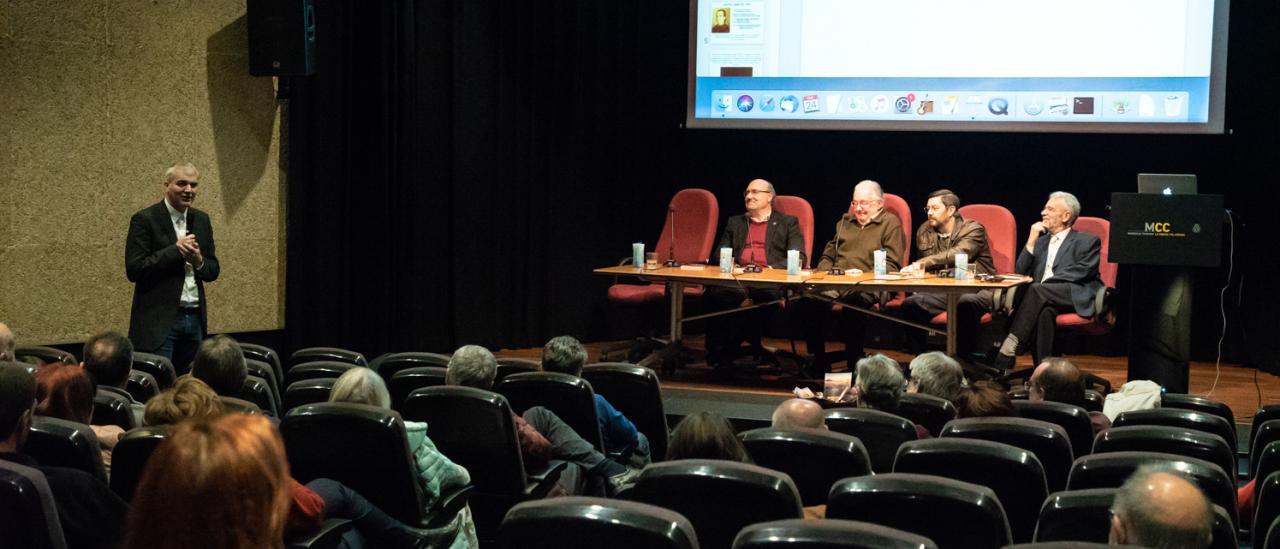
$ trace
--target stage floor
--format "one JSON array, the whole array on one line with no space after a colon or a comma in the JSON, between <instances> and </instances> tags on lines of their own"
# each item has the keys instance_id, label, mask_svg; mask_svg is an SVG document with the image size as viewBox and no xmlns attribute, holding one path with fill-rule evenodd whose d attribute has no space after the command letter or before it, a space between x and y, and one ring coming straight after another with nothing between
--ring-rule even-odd
<instances>
[{"instance_id":1,"label":"stage floor","mask_svg":"<svg viewBox=\"0 0 1280 549\"><path fill-rule=\"evenodd\" d=\"M669 375L659 372L669 415L680 416L702 409L714 410L738 421L754 423L768 417L775 405L789 396L794 387L804 385L814 386L812 381L797 377L796 372L754 367L744 364L727 376L716 376L705 363L695 362ZM1280 377L1232 364L1223 364L1218 368L1211 362L1192 362L1190 369L1190 388L1192 394L1212 398L1229 405L1239 423L1249 423L1260 405L1280 402ZM1069 356L1080 368L1107 379L1116 390L1127 380L1127 358L1086 355ZM499 350L497 356L540 359L542 348ZM600 362L601 350L615 342L586 343L590 362ZM868 349L869 352L881 352L904 363L909 362L913 355L897 351ZM765 339L764 346L789 351L792 343L783 339ZM701 334L684 338L689 347L700 349L703 343ZM1017 369L1031 367L1030 356L1019 356ZM798 353L806 353L804 342L796 342ZM843 371L843 363L834 366L837 371ZM839 349L838 344L829 344L829 349Z\"/></svg>"}]
</instances>

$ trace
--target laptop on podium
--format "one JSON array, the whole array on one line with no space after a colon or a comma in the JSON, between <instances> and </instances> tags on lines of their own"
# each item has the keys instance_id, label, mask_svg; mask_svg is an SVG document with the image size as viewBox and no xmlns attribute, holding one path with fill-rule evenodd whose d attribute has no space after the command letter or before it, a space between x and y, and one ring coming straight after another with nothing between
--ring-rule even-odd
<instances>
[{"instance_id":1,"label":"laptop on podium","mask_svg":"<svg viewBox=\"0 0 1280 549\"><path fill-rule=\"evenodd\" d=\"M1197 177L1193 174L1144 174L1137 175L1138 185L1138 194L1191 195L1197 194Z\"/></svg>"}]
</instances>

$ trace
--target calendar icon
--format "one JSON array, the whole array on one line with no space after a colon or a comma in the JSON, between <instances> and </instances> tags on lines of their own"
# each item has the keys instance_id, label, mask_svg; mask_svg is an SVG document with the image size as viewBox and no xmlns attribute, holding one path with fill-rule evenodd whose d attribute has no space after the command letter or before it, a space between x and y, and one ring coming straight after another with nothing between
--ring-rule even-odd
<instances>
[{"instance_id":1,"label":"calendar icon","mask_svg":"<svg viewBox=\"0 0 1280 549\"><path fill-rule=\"evenodd\" d=\"M808 95L803 97L802 105L803 111L806 114L820 111L819 100L817 95Z\"/></svg>"}]
</instances>

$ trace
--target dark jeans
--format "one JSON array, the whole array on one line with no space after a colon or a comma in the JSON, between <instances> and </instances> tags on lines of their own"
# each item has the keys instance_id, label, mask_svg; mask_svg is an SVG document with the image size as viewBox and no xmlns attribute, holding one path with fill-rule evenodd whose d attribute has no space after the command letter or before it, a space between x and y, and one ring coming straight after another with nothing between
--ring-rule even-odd
<instances>
[{"instance_id":1,"label":"dark jeans","mask_svg":"<svg viewBox=\"0 0 1280 549\"><path fill-rule=\"evenodd\" d=\"M981 324L981 316L992 309L993 298L991 290L984 290L977 293L960 295L958 300L956 326L957 353L962 356L971 353L975 350L978 330ZM910 321L928 325L934 317L946 311L946 294L928 293L916 293L907 297L903 306L903 314ZM924 350L927 331L907 327L912 351L917 353Z\"/></svg>"},{"instance_id":2,"label":"dark jeans","mask_svg":"<svg viewBox=\"0 0 1280 549\"><path fill-rule=\"evenodd\" d=\"M557 458L580 467L585 478L579 479L576 474L570 474L568 479L562 474L561 486L573 496L571 484L580 486L581 494L604 495L604 479L625 472L625 467L599 452L588 442L583 439L569 426L553 413L545 408L536 406L525 411L522 417L551 443L557 452Z\"/></svg>"},{"instance_id":3,"label":"dark jeans","mask_svg":"<svg viewBox=\"0 0 1280 549\"><path fill-rule=\"evenodd\" d=\"M1024 287L1016 293L1018 302L1015 306L1015 312L1011 323L1009 332L1017 337L1020 345L1032 346L1033 358L1036 364L1053 353L1053 349L1057 314L1074 311L1074 307L1071 296L1071 283L1035 283Z\"/></svg>"},{"instance_id":4,"label":"dark jeans","mask_svg":"<svg viewBox=\"0 0 1280 549\"><path fill-rule=\"evenodd\" d=\"M356 549L367 546L381 548L413 548L421 539L402 523L383 512L358 493L337 481L322 478L311 481L305 485L318 494L325 502L324 514L325 518L338 518L350 520L354 525L353 533L343 537L347 548Z\"/></svg>"},{"instance_id":5,"label":"dark jeans","mask_svg":"<svg viewBox=\"0 0 1280 549\"><path fill-rule=\"evenodd\" d=\"M736 312L708 319L706 345L709 363L714 364L731 359L734 352L742 341L758 342L768 322L772 307L763 307L746 311ZM754 303L764 303L781 298L781 293L778 289L761 288L707 287L704 297L709 312L732 310L741 306L743 301L749 297Z\"/></svg>"},{"instance_id":6,"label":"dark jeans","mask_svg":"<svg viewBox=\"0 0 1280 549\"><path fill-rule=\"evenodd\" d=\"M161 347L154 353L169 358L172 362L178 375L184 374L190 371L190 364L196 354L204 336L201 324L200 312L199 308L179 308L174 324Z\"/></svg>"},{"instance_id":7,"label":"dark jeans","mask_svg":"<svg viewBox=\"0 0 1280 549\"><path fill-rule=\"evenodd\" d=\"M805 299L798 302L805 327L805 335L808 351L814 361L813 374L829 371L825 353L824 329L827 319L831 314L832 304L826 301L817 299ZM844 307L840 311L841 332L845 345L845 355L848 365L849 371L853 371L857 361L864 356L863 344L868 315ZM850 292L838 297L842 302L868 309L880 301L878 294L859 292ZM836 292L823 292L830 297L837 297Z\"/></svg>"}]
</instances>

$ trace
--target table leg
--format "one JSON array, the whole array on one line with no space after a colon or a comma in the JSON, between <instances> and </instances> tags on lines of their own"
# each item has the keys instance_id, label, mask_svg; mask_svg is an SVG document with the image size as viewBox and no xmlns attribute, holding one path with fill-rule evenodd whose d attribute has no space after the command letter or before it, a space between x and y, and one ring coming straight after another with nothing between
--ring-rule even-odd
<instances>
[{"instance_id":1,"label":"table leg","mask_svg":"<svg viewBox=\"0 0 1280 549\"><path fill-rule=\"evenodd\" d=\"M960 295L955 293L946 293L946 300L947 327L946 340L946 353L950 356L956 356L957 350L957 308Z\"/></svg>"},{"instance_id":2,"label":"table leg","mask_svg":"<svg viewBox=\"0 0 1280 549\"><path fill-rule=\"evenodd\" d=\"M677 347L681 344L683 335L682 325L684 298L683 290L684 282L672 281L668 287L671 304L670 317L670 329L671 343Z\"/></svg>"}]
</instances>

